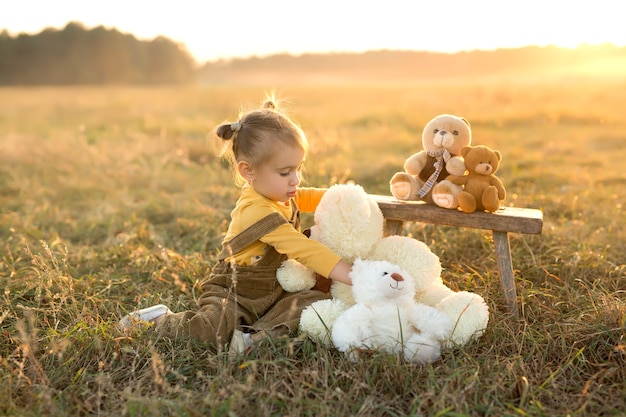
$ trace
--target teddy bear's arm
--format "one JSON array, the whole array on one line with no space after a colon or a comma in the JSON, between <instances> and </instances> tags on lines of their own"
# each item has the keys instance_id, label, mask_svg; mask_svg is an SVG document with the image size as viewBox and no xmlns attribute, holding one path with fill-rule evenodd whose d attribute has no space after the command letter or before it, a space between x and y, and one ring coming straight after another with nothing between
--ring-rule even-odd
<instances>
[{"instance_id":1,"label":"teddy bear's arm","mask_svg":"<svg viewBox=\"0 0 626 417\"><path fill-rule=\"evenodd\" d=\"M467 182L468 176L462 175L449 175L444 179L451 182L457 185L465 185Z\"/></svg>"},{"instance_id":2,"label":"teddy bear's arm","mask_svg":"<svg viewBox=\"0 0 626 417\"><path fill-rule=\"evenodd\" d=\"M414 154L407 159L406 160L404 165L404 169L408 174L413 175L419 175L424 168L426 164L427 157L427 153L423 150Z\"/></svg>"},{"instance_id":3,"label":"teddy bear's arm","mask_svg":"<svg viewBox=\"0 0 626 417\"><path fill-rule=\"evenodd\" d=\"M446 169L450 175L462 176L466 173L466 168L463 157L459 156L452 156L446 164Z\"/></svg>"},{"instance_id":4,"label":"teddy bear's arm","mask_svg":"<svg viewBox=\"0 0 626 417\"><path fill-rule=\"evenodd\" d=\"M495 186L497 188L498 192L498 196L499 200L504 200L506 197L506 192L504 186L502 182L498 177L494 176L493 176L491 180L491 185Z\"/></svg>"}]
</instances>

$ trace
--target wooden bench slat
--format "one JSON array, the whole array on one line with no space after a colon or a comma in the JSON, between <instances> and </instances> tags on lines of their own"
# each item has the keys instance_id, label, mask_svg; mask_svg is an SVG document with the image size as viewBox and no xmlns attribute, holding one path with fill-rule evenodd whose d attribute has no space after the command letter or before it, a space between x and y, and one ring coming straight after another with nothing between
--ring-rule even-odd
<instances>
[{"instance_id":1,"label":"wooden bench slat","mask_svg":"<svg viewBox=\"0 0 626 417\"><path fill-rule=\"evenodd\" d=\"M419 201L399 201L392 196L376 195L370 195L378 204L385 218L389 220L408 221L464 227L503 232L512 232L528 234L541 234L543 225L543 214L541 210L527 208L503 207L495 213L480 212L466 213L456 210L446 209Z\"/></svg>"}]
</instances>

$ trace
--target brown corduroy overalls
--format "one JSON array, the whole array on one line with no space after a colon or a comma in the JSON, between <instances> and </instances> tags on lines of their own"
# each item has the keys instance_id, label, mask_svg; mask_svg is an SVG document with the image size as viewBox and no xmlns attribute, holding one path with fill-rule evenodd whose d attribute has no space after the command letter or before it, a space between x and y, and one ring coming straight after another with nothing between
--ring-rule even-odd
<instances>
[{"instance_id":1,"label":"brown corduroy overalls","mask_svg":"<svg viewBox=\"0 0 626 417\"><path fill-rule=\"evenodd\" d=\"M280 254L272 247L268 246L262 258L252 266L239 266L224 260L288 221L278 213L273 213L257 222L223 245L223 249L218 256L218 262L213 268L208 280L201 287L203 292L199 300L199 309L164 316L158 321L156 330L163 336L172 337L188 337L213 344L216 351L229 342L235 329L254 332L283 328L291 332L297 332L301 311L315 301L328 298L329 294L316 290L310 290L291 293L284 291L277 280L276 273L282 262L287 259L286 255ZM299 213L295 213L292 224L299 220Z\"/></svg>"}]
</instances>

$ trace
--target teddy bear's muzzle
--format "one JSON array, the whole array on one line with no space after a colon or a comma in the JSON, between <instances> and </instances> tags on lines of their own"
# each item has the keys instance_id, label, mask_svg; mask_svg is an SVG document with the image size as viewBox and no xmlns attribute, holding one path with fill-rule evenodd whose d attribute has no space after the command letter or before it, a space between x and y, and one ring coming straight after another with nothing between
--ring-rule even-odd
<instances>
[{"instance_id":1,"label":"teddy bear's muzzle","mask_svg":"<svg viewBox=\"0 0 626 417\"><path fill-rule=\"evenodd\" d=\"M399 273L391 273L390 276L393 280L394 281L389 284L391 288L395 290L402 291L404 288L404 286L400 284L405 281L404 277Z\"/></svg>"},{"instance_id":2,"label":"teddy bear's muzzle","mask_svg":"<svg viewBox=\"0 0 626 417\"><path fill-rule=\"evenodd\" d=\"M404 281L404 279L402 275L398 273L392 273L391 276L392 279L394 279L394 281L399 282Z\"/></svg>"}]
</instances>

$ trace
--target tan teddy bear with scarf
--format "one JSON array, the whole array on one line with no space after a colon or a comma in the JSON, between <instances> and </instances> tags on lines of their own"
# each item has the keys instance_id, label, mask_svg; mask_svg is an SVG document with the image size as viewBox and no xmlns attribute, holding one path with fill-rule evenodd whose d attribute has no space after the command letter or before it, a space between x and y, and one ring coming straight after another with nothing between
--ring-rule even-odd
<instances>
[{"instance_id":1,"label":"tan teddy bear with scarf","mask_svg":"<svg viewBox=\"0 0 626 417\"><path fill-rule=\"evenodd\" d=\"M457 196L463 188L445 179L448 175L462 176L466 170L461 151L465 146L469 146L471 142L471 130L469 122L463 117L447 114L441 114L430 120L426 125L422 134L422 143L423 149L406 159L404 166L404 172L398 172L393 175L390 181L390 189L393 196L400 200L420 200L446 208L455 209L459 206Z\"/></svg>"}]
</instances>

